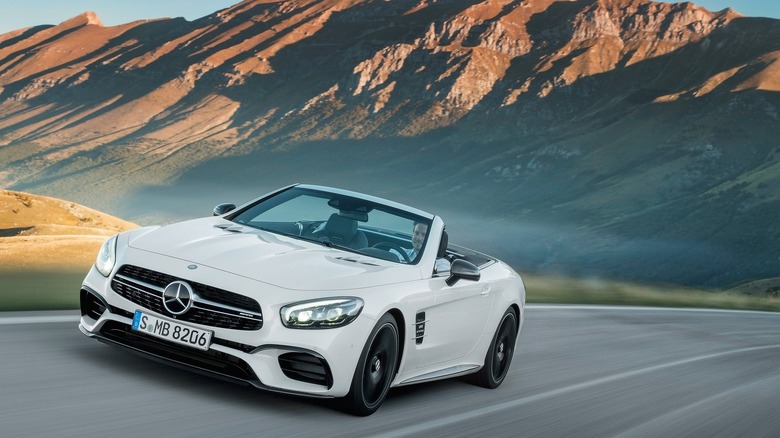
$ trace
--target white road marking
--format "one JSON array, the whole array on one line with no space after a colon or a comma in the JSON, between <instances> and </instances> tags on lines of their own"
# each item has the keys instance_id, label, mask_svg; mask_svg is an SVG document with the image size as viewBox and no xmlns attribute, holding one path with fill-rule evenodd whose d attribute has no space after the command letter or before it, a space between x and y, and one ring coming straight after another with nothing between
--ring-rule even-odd
<instances>
[{"instance_id":1,"label":"white road marking","mask_svg":"<svg viewBox=\"0 0 780 438\"><path fill-rule=\"evenodd\" d=\"M76 322L80 319L79 315L54 315L50 316L24 316L0 317L0 325L22 324L58 323L65 322Z\"/></svg>"},{"instance_id":2,"label":"white road marking","mask_svg":"<svg viewBox=\"0 0 780 438\"><path fill-rule=\"evenodd\" d=\"M742 391L749 388L761 388L765 387L770 383L775 382L776 376L773 375L754 382L747 383L718 393L712 396L697 401L677 409L673 410L626 430L615 436L615 438L638 436L637 433L658 430L652 427L658 424L663 425L667 425L676 419L683 417L688 413L694 411L699 408L728 397L735 393Z\"/></svg>"},{"instance_id":3,"label":"white road marking","mask_svg":"<svg viewBox=\"0 0 780 438\"><path fill-rule=\"evenodd\" d=\"M713 313L727 313L771 315L780 316L780 312L747 310L727 309L699 308L673 307L632 306L624 305L617 305L613 306L607 305L590 305L584 304L580 305L564 304L527 304L526 308L542 310L617 310L640 311L663 311L686 312Z\"/></svg>"},{"instance_id":4,"label":"white road marking","mask_svg":"<svg viewBox=\"0 0 780 438\"><path fill-rule=\"evenodd\" d=\"M430 430L478 418L505 410L516 408L522 405L550 398L612 382L673 367L735 354L741 354L756 351L780 348L780 344L776 344L744 348L697 356L638 369L588 381L523 398L471 411L454 414L449 416L399 429L388 433L378 435L375 437L387 438L409 436L418 436Z\"/></svg>"}]
</instances>

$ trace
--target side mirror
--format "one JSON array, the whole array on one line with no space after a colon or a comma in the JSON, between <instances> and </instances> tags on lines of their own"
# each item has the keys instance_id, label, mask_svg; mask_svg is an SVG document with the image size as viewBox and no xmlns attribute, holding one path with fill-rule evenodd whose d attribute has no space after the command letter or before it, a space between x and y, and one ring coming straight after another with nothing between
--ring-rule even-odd
<instances>
[{"instance_id":1,"label":"side mirror","mask_svg":"<svg viewBox=\"0 0 780 438\"><path fill-rule=\"evenodd\" d=\"M451 287L461 279L477 281L481 278L481 274L479 268L471 262L462 259L458 259L452 262L450 270L450 275L446 280L446 284Z\"/></svg>"},{"instance_id":2,"label":"side mirror","mask_svg":"<svg viewBox=\"0 0 780 438\"><path fill-rule=\"evenodd\" d=\"M235 209L237 207L233 204L228 203L224 203L216 206L213 210L213 216L221 216Z\"/></svg>"}]
</instances>

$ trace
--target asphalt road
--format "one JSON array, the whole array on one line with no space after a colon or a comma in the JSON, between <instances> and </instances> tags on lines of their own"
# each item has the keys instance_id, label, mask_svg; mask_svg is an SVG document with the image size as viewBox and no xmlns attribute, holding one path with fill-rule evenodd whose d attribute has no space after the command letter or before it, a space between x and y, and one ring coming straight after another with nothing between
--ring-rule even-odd
<instances>
[{"instance_id":1,"label":"asphalt road","mask_svg":"<svg viewBox=\"0 0 780 438\"><path fill-rule=\"evenodd\" d=\"M58 314L0 314L0 435L7 437L80 436L144 437L155 436L250 436L269 437L394 436L457 437L465 436L634 437L759 437L780 436L780 314L606 307L530 306L509 376L501 387L489 391L455 379L393 390L377 414L359 419L340 412L334 403L271 394L168 367L84 337L78 330L75 313Z\"/></svg>"}]
</instances>

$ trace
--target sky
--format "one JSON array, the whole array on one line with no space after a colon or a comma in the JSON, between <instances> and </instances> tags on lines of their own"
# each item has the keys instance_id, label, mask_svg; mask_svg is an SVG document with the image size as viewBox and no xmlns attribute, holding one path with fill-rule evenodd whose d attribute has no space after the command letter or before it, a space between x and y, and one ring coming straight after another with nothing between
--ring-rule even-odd
<instances>
[{"instance_id":1,"label":"sky","mask_svg":"<svg viewBox=\"0 0 780 438\"><path fill-rule=\"evenodd\" d=\"M45 24L57 24L87 11L94 11L106 26L113 26L137 20L170 17L183 17L189 21L202 17L239 2L239 0L62 0L35 0L31 1L7 0L0 0L0 34L17 29ZM713 11L717 11L730 7L747 16L780 18L780 0L693 0L693 3Z\"/></svg>"}]
</instances>

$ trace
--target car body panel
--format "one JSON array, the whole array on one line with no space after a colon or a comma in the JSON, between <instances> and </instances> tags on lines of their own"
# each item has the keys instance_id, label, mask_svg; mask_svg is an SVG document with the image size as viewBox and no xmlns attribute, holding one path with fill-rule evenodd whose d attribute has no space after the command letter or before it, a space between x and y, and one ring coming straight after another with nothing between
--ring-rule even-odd
<instances>
[{"instance_id":1,"label":"car body panel","mask_svg":"<svg viewBox=\"0 0 780 438\"><path fill-rule=\"evenodd\" d=\"M241 363L243 374L222 373L218 365L207 372L229 377L269 390L318 397L342 397L348 393L363 349L374 326L385 314L393 314L399 327L401 352L393 386L454 376L475 371L482 367L492 338L506 309L515 307L520 327L524 319L525 289L520 275L502 262L474 251L472 259L480 261L478 282L462 279L448 287L448 274L439 275L434 272L439 244L445 228L442 218L397 203L344 190L312 186L300 186L369 200L430 221L426 245L415 264L405 264L374 257L355 250L338 248L230 222L231 213L164 226L137 229L118 235L114 268L106 277L93 266L82 284L82 315L79 326L83 334L196 369L205 364L222 361ZM214 288L258 302L262 316L262 328L247 330L186 322L187 313L177 317L161 307L149 307L148 301L161 294L165 284L154 286L138 280L130 291L120 292L116 283L126 281L118 272L126 266L138 267L200 287ZM359 315L351 322L338 328L314 329L289 328L283 324L280 313L284 305L334 297L357 297L364 303ZM177 348L128 330L135 310L214 333L207 353L192 351L186 347ZM280 365L283 356L299 353L322 361L330 377L326 383L313 383L286 373ZM237 212L298 186L290 186L238 207ZM418 336L418 318L424 313L424 336ZM242 313L231 305L217 303L219 310ZM455 246L447 255L456 258L464 257ZM213 303L196 293L208 306Z\"/></svg>"},{"instance_id":2,"label":"car body panel","mask_svg":"<svg viewBox=\"0 0 780 438\"><path fill-rule=\"evenodd\" d=\"M130 244L132 248L200 264L287 289L333 291L353 289L422 279L420 269L411 266L379 262L374 258L344 251L245 226L236 225L219 218L208 217L169 225L135 238ZM219 228L226 225L230 230Z\"/></svg>"}]
</instances>

